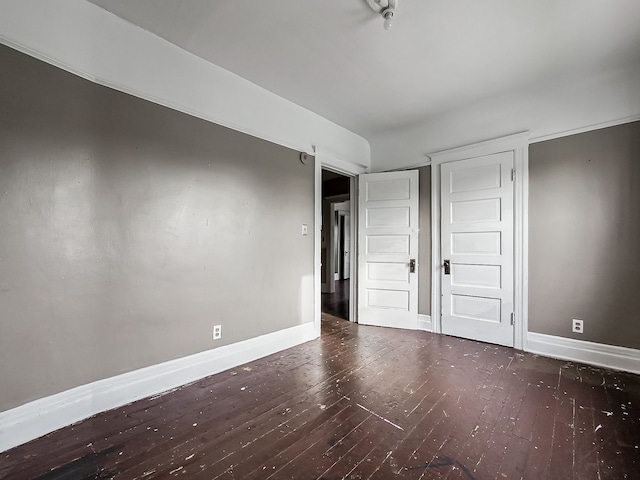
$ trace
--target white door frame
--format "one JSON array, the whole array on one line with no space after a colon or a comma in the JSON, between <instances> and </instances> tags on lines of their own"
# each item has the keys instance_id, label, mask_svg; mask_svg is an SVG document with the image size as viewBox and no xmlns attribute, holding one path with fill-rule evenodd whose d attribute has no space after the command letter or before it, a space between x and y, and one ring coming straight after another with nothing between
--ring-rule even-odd
<instances>
[{"instance_id":1,"label":"white door frame","mask_svg":"<svg viewBox=\"0 0 640 480\"><path fill-rule=\"evenodd\" d=\"M433 332L442 333L441 316L441 220L440 215L441 203L440 164L508 151L514 151L515 180L514 191L514 291L515 328L514 348L522 350L526 349L526 336L528 328L528 161L529 131L440 152L430 155L432 170L431 180L432 222L432 305Z\"/></svg>"},{"instance_id":2,"label":"white door frame","mask_svg":"<svg viewBox=\"0 0 640 480\"><path fill-rule=\"evenodd\" d=\"M353 234L357 231L357 211L358 203L357 176L366 172L365 167L341 160L316 146L315 151L315 182L314 255L314 327L319 338L321 331L321 260L322 196L322 170L326 169L341 174L350 178L350 224L351 228L350 277L349 321L357 322L357 235Z\"/></svg>"},{"instance_id":3,"label":"white door frame","mask_svg":"<svg viewBox=\"0 0 640 480\"><path fill-rule=\"evenodd\" d=\"M350 230L351 225L350 212L350 205L348 210L335 210L336 204L333 204L334 208L334 217L337 223L338 234L336 239L334 238L335 245L334 247L339 255L337 268L338 270L338 280L345 279L344 258L344 250L341 250L341 240L345 234L346 226L347 224ZM349 253L349 277L350 279L350 262L351 236L349 235L348 245ZM335 270L336 265L334 265L334 279L335 277Z\"/></svg>"}]
</instances>

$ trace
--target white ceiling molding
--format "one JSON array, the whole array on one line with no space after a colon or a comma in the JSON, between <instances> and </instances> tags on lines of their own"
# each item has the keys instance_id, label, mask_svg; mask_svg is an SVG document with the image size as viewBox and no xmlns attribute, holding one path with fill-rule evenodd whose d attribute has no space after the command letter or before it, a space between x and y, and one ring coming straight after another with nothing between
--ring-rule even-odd
<instances>
[{"instance_id":1,"label":"white ceiling molding","mask_svg":"<svg viewBox=\"0 0 640 480\"><path fill-rule=\"evenodd\" d=\"M600 129L607 128L637 121L640 121L640 115L635 115L633 116L614 120L572 129L551 134L534 137L530 139L529 143L532 144L578 134Z\"/></svg>"},{"instance_id":2,"label":"white ceiling molding","mask_svg":"<svg viewBox=\"0 0 640 480\"><path fill-rule=\"evenodd\" d=\"M367 166L363 164L359 164L351 162L347 162L339 158L327 148L320 146L315 146L314 149L316 162L323 167L329 167L334 171L348 176L353 175L358 175L366 172Z\"/></svg>"},{"instance_id":3,"label":"white ceiling molding","mask_svg":"<svg viewBox=\"0 0 640 480\"><path fill-rule=\"evenodd\" d=\"M345 161L368 165L370 158L369 144L364 138L239 76L189 53L161 38L139 28L84 0L4 0L0 17L0 42L92 81L174 109L293 149L311 153L316 142L327 145Z\"/></svg>"},{"instance_id":4,"label":"white ceiling molding","mask_svg":"<svg viewBox=\"0 0 640 480\"><path fill-rule=\"evenodd\" d=\"M457 0L453 2L399 2L371 0L307 2L282 0L276 5L262 0L190 0L186 2L147 0L4 0L0 20L0 37L3 41L64 68L104 84L309 154L315 144L334 151L337 158L378 171L423 164L427 153L498 137L516 130L529 130L537 140L640 115L640 28L640 2L636 0L594 0L515 2L504 0ZM400 7L395 27L387 33L381 28L379 12L390 5Z\"/></svg>"},{"instance_id":5,"label":"white ceiling molding","mask_svg":"<svg viewBox=\"0 0 640 480\"><path fill-rule=\"evenodd\" d=\"M372 170L383 170L421 163L429 152L500 136L515 130L530 130L535 138L640 114L637 83L630 71L640 69L639 0L537 0L531 3L502 0L413 1L371 0L305 2L297 0L282 0L276 4L259 0L191 0L184 2L149 0L88 0L198 56L239 75L366 138L372 146ZM384 32L380 16L389 6L398 8L393 29Z\"/></svg>"},{"instance_id":6,"label":"white ceiling molding","mask_svg":"<svg viewBox=\"0 0 640 480\"><path fill-rule=\"evenodd\" d=\"M540 89L527 96L509 94L485 100L405 128L387 132L371 139L372 157L372 170L376 171L424 164L425 155L432 153L482 141L488 138L498 138L516 131L529 131L533 140L549 139L636 120L640 109L640 64L636 68L619 70Z\"/></svg>"}]
</instances>

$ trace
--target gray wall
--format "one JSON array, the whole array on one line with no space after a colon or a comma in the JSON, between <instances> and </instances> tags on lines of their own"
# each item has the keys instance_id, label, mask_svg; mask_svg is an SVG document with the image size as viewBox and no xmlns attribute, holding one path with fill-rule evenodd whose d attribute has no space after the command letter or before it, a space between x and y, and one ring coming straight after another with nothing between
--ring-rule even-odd
<instances>
[{"instance_id":1,"label":"gray wall","mask_svg":"<svg viewBox=\"0 0 640 480\"><path fill-rule=\"evenodd\" d=\"M300 236L301 224L306 222L313 233L314 166L299 163L298 153L96 85L0 45L0 258L0 412L37 398L131 370L313 321L313 235ZM212 325L222 324L223 339L213 343Z\"/></svg>"},{"instance_id":2,"label":"gray wall","mask_svg":"<svg viewBox=\"0 0 640 480\"><path fill-rule=\"evenodd\" d=\"M418 169L419 173L419 263L418 277L419 283L418 308L419 314L427 315L431 315L431 166L426 166Z\"/></svg>"},{"instance_id":3,"label":"gray wall","mask_svg":"<svg viewBox=\"0 0 640 480\"><path fill-rule=\"evenodd\" d=\"M530 148L529 253L529 330L536 332L640 349L640 121L628 124L534 144ZM584 319L584 334L571 333L571 318Z\"/></svg>"}]
</instances>

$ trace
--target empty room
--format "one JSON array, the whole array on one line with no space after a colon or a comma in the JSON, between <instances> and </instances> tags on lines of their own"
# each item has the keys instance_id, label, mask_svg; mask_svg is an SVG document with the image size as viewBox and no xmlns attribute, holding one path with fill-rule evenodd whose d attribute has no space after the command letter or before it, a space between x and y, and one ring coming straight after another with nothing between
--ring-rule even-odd
<instances>
[{"instance_id":1,"label":"empty room","mask_svg":"<svg viewBox=\"0 0 640 480\"><path fill-rule=\"evenodd\" d=\"M3 0L0 4L0 480L153 479L640 479L640 3L635 0L486 0L281 0Z\"/></svg>"}]
</instances>

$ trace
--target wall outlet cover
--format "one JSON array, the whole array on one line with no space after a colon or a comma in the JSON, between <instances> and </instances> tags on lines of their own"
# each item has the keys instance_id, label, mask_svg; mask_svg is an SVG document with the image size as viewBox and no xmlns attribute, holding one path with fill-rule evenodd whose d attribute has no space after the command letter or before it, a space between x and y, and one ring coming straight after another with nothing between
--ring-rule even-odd
<instances>
[{"instance_id":1,"label":"wall outlet cover","mask_svg":"<svg viewBox=\"0 0 640 480\"><path fill-rule=\"evenodd\" d=\"M221 325L215 325L213 328L213 338L214 340L221 339Z\"/></svg>"},{"instance_id":2,"label":"wall outlet cover","mask_svg":"<svg viewBox=\"0 0 640 480\"><path fill-rule=\"evenodd\" d=\"M583 333L583 320L576 319L572 319L572 332L577 333Z\"/></svg>"}]
</instances>

